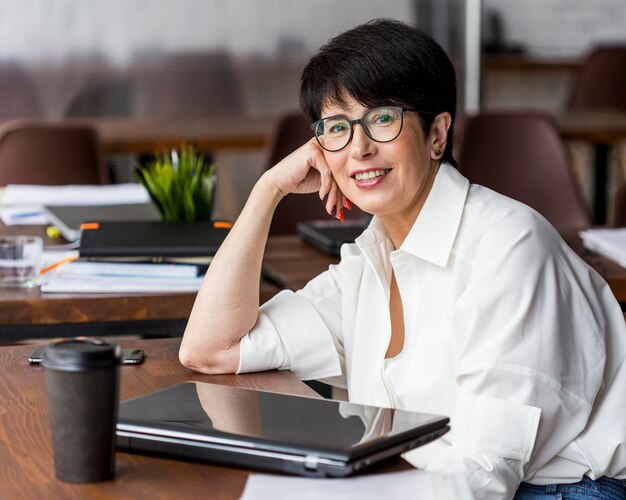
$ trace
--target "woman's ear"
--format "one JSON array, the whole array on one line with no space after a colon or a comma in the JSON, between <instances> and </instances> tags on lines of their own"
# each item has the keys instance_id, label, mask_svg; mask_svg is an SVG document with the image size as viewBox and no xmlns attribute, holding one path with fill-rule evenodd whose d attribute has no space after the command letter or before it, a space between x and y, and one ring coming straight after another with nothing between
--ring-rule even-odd
<instances>
[{"instance_id":1,"label":"woman's ear","mask_svg":"<svg viewBox=\"0 0 626 500\"><path fill-rule=\"evenodd\" d=\"M448 135L448 131L450 127L452 119L450 113L444 112L436 116L431 126L430 149L431 147L430 155L432 160L440 160L446 147Z\"/></svg>"}]
</instances>

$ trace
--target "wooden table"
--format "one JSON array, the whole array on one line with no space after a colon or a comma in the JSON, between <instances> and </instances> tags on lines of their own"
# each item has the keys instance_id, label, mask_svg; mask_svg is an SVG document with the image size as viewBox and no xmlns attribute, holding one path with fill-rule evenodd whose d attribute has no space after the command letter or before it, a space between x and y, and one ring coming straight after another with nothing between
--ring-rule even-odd
<instances>
[{"instance_id":1,"label":"wooden table","mask_svg":"<svg viewBox=\"0 0 626 500\"><path fill-rule=\"evenodd\" d=\"M148 498L154 499L189 498L233 499L241 496L248 474L247 470L230 468L122 453L116 453L116 480L85 485L71 485L55 480L49 431L43 367L28 365L26 359L33 346L0 347L0 412L2 419L0 438L0 497L7 499L28 498L65 499L104 498L127 499ZM121 367L121 401L185 381L201 381L248 388L258 388L278 392L318 397L316 393L299 381L289 372L266 372L249 375L210 376L197 374L186 369L179 364L177 354L180 338L121 342L122 347L144 349L147 357L142 365Z\"/></svg>"},{"instance_id":2,"label":"wooden table","mask_svg":"<svg viewBox=\"0 0 626 500\"><path fill-rule=\"evenodd\" d=\"M609 153L610 148L619 142L626 141L626 113L614 112L567 112L555 116L555 121L564 140L577 140L592 143L595 149L594 170L594 180L593 223L598 224L605 224L607 219L608 194L607 196Z\"/></svg>"},{"instance_id":3,"label":"wooden table","mask_svg":"<svg viewBox=\"0 0 626 500\"><path fill-rule=\"evenodd\" d=\"M236 150L258 150L264 147L273 125L272 121L264 118L236 116L231 118L183 118L153 119L123 118L68 118L56 120L41 120L48 123L81 124L92 126L97 130L102 148L106 154L152 154L156 151L178 149L183 143L192 145L201 151ZM0 126L8 121L0 121Z\"/></svg>"},{"instance_id":4,"label":"wooden table","mask_svg":"<svg viewBox=\"0 0 626 500\"><path fill-rule=\"evenodd\" d=\"M287 288L295 291L302 288L310 280L327 269L332 264L339 263L339 258L325 254L305 243L297 236L276 236L268 238L263 261L263 275L281 288Z\"/></svg>"},{"instance_id":5,"label":"wooden table","mask_svg":"<svg viewBox=\"0 0 626 500\"><path fill-rule=\"evenodd\" d=\"M339 258L324 254L305 243L296 236L270 237L266 249L266 253L264 257L264 275L268 276L280 287L295 290L302 288L308 281L327 269L329 265L339 263ZM595 253L584 249L580 238L575 234L571 234L564 237L569 246L601 275L606 280L617 299L621 304L626 304L626 269L618 264Z\"/></svg>"},{"instance_id":6,"label":"wooden table","mask_svg":"<svg viewBox=\"0 0 626 500\"><path fill-rule=\"evenodd\" d=\"M0 289L0 338L6 342L17 341L28 338L70 337L80 335L117 335L140 334L144 336L181 335L192 307L195 297L194 293L150 294L43 294L37 289ZM261 283L260 298L262 304L284 288L299 290L310 280L340 260L336 257L327 255L303 242L296 236L269 237L263 263L263 279ZM606 279L619 302L626 303L626 269L593 253L584 251L580 240L575 234L566 238L569 244ZM0 234L5 234L8 228L14 234L42 234L43 229L30 226L3 228L0 224Z\"/></svg>"},{"instance_id":7,"label":"wooden table","mask_svg":"<svg viewBox=\"0 0 626 500\"><path fill-rule=\"evenodd\" d=\"M257 150L262 149L272 128L271 120L260 118L235 117L231 119L170 119L166 120L130 119L93 119L89 121L98 131L103 148L106 153L152 153L159 150L178 148L184 143L193 145L201 151L234 150Z\"/></svg>"},{"instance_id":8,"label":"wooden table","mask_svg":"<svg viewBox=\"0 0 626 500\"><path fill-rule=\"evenodd\" d=\"M626 113L613 112L567 112L558 114L554 118L561 135L565 140L579 140L594 143L613 145L621 141L626 140Z\"/></svg>"},{"instance_id":9,"label":"wooden table","mask_svg":"<svg viewBox=\"0 0 626 500\"><path fill-rule=\"evenodd\" d=\"M40 289L0 288L0 341L8 342L31 338L70 337L80 335L125 335L140 334L146 336L182 335L187 320L195 299L196 293L115 294L69 294L41 293ZM6 226L0 222L0 234L24 234L42 236L48 245L53 242L45 235L44 227L34 226ZM267 281L262 281L260 289L260 303L266 302L280 290L277 286Z\"/></svg>"}]
</instances>

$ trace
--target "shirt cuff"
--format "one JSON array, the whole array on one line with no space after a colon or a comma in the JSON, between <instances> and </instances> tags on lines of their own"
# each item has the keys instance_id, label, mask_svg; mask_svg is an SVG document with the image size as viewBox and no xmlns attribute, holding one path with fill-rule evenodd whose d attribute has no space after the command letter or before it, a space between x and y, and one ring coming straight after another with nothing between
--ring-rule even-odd
<instances>
[{"instance_id":1,"label":"shirt cuff","mask_svg":"<svg viewBox=\"0 0 626 500\"><path fill-rule=\"evenodd\" d=\"M277 369L284 369L288 368L286 355L280 337L276 332L268 316L260 313L258 320L253 330L243 337L240 342L240 361L237 374L270 370Z\"/></svg>"}]
</instances>

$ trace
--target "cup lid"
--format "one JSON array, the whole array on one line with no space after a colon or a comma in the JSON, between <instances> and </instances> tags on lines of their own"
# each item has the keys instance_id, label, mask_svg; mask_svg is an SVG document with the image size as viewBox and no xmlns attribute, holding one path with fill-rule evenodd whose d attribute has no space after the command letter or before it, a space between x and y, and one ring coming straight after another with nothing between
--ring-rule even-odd
<instances>
[{"instance_id":1,"label":"cup lid","mask_svg":"<svg viewBox=\"0 0 626 500\"><path fill-rule=\"evenodd\" d=\"M94 338L86 338L82 339L74 339L57 342L49 345L45 350L42 359L42 365L46 368L67 371L79 371L112 367L121 363L121 349L114 343L102 339Z\"/></svg>"}]
</instances>

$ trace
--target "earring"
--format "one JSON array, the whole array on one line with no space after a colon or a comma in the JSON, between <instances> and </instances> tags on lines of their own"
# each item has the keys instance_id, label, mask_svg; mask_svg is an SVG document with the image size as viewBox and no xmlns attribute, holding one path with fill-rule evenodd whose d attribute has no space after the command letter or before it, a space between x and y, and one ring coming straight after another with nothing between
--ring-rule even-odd
<instances>
[{"instance_id":1,"label":"earring","mask_svg":"<svg viewBox=\"0 0 626 500\"><path fill-rule=\"evenodd\" d=\"M437 147L434 151L435 156L437 156L437 157L441 155L442 153L443 152L439 149Z\"/></svg>"}]
</instances>

